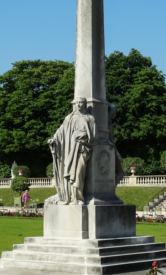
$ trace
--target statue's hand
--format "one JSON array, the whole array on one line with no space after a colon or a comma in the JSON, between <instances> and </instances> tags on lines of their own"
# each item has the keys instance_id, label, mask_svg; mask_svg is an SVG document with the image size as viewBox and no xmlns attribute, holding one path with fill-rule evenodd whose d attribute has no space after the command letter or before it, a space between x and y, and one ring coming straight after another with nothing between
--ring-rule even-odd
<instances>
[{"instance_id":1,"label":"statue's hand","mask_svg":"<svg viewBox=\"0 0 166 275\"><path fill-rule=\"evenodd\" d=\"M54 141L52 138L50 139L48 139L47 143L50 144L52 144Z\"/></svg>"}]
</instances>

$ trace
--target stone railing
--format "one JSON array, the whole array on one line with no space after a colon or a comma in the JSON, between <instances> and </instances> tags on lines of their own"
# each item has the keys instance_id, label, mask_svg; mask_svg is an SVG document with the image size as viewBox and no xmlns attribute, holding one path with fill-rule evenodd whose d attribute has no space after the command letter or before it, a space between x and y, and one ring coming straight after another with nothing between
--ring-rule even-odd
<instances>
[{"instance_id":1,"label":"stone railing","mask_svg":"<svg viewBox=\"0 0 166 275\"><path fill-rule=\"evenodd\" d=\"M166 187L166 175L154 175L150 176L137 176L136 183L137 185L141 185L139 184L143 185L154 186L152 185L159 186L163 186L165 185Z\"/></svg>"},{"instance_id":2,"label":"stone railing","mask_svg":"<svg viewBox=\"0 0 166 275\"><path fill-rule=\"evenodd\" d=\"M55 186L54 181L52 178L29 178L28 180L29 184L30 182L31 188L53 187ZM0 188L10 188L11 184L11 179L0 179Z\"/></svg>"},{"instance_id":3,"label":"stone railing","mask_svg":"<svg viewBox=\"0 0 166 275\"><path fill-rule=\"evenodd\" d=\"M11 185L11 179L7 178L3 178L1 179L0 180L0 188L9 188Z\"/></svg>"},{"instance_id":4,"label":"stone railing","mask_svg":"<svg viewBox=\"0 0 166 275\"><path fill-rule=\"evenodd\" d=\"M29 178L28 181L30 184L32 188L36 188L47 187L53 187L55 186L53 182L53 179L51 178Z\"/></svg>"},{"instance_id":5,"label":"stone railing","mask_svg":"<svg viewBox=\"0 0 166 275\"><path fill-rule=\"evenodd\" d=\"M152 175L150 176L125 176L118 186L120 187L129 186L140 186L151 187L153 186L158 187L156 186L162 187L166 187L166 175ZM46 178L29 178L28 180L31 186L31 188L39 188L54 187L55 185L54 179L44 177ZM0 188L9 188L11 184L11 179L7 179L3 178L5 179L0 179Z\"/></svg>"},{"instance_id":6,"label":"stone railing","mask_svg":"<svg viewBox=\"0 0 166 275\"><path fill-rule=\"evenodd\" d=\"M122 181L121 180L119 186L140 186L151 187L153 186L158 187L156 186L162 187L166 187L166 175L152 175L148 176L129 176L124 177Z\"/></svg>"}]
</instances>

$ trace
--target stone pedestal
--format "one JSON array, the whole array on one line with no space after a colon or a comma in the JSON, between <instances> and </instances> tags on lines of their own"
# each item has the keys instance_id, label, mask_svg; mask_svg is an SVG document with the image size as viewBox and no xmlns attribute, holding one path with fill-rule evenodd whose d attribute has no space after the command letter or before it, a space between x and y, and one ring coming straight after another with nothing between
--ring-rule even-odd
<instances>
[{"instance_id":1,"label":"stone pedestal","mask_svg":"<svg viewBox=\"0 0 166 275\"><path fill-rule=\"evenodd\" d=\"M51 238L72 238L85 239L87 238L92 239L100 239L118 237L124 237L135 236L135 206L125 205L66 205L62 205L50 204L45 207L44 218L44 237Z\"/></svg>"},{"instance_id":2,"label":"stone pedestal","mask_svg":"<svg viewBox=\"0 0 166 275\"><path fill-rule=\"evenodd\" d=\"M135 206L129 205L101 205L103 206L97 205L89 205L88 208L88 222L89 238L92 239L99 239L119 237L128 237L135 236L136 234L136 230L135 223L136 225L135 216L136 218L135 211Z\"/></svg>"},{"instance_id":3,"label":"stone pedestal","mask_svg":"<svg viewBox=\"0 0 166 275\"><path fill-rule=\"evenodd\" d=\"M83 239L88 238L88 210L86 206L76 205L61 205L52 204L45 206L44 213L44 237L60 238L64 238Z\"/></svg>"}]
</instances>

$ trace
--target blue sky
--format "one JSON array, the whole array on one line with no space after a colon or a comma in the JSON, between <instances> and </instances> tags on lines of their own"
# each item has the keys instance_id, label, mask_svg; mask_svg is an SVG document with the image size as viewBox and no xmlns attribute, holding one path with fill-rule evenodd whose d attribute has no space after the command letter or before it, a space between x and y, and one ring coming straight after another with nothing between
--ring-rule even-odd
<instances>
[{"instance_id":1,"label":"blue sky","mask_svg":"<svg viewBox=\"0 0 166 275\"><path fill-rule=\"evenodd\" d=\"M76 0L0 0L0 74L10 69L13 62L21 60L33 59L50 60L63 60L73 62L75 61L76 17ZM151 57L154 64L166 74L166 0L104 0L105 14L105 44L106 54L108 55L117 50L121 51L127 55L132 48L138 49L143 55Z\"/></svg>"}]
</instances>

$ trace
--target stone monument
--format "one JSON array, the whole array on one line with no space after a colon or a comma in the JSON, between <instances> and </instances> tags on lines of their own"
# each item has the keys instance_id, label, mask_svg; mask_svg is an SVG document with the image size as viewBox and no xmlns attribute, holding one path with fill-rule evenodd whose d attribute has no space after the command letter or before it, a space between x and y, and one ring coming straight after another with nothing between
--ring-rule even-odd
<instances>
[{"instance_id":1,"label":"stone monument","mask_svg":"<svg viewBox=\"0 0 166 275\"><path fill-rule=\"evenodd\" d=\"M166 263L166 252L164 243L154 244L154 237L148 236L137 237L135 230L135 207L123 203L116 195L116 186L123 175L121 167L120 157L112 138L111 117L113 113L113 105L106 101L104 54L104 37L103 0L77 0L77 41L76 60L75 87L72 113L67 116L60 127L48 141L53 158L53 166L55 183L58 194L45 200L44 213L44 237L26 238L24 245L15 245L13 252L3 252L0 267L0 274L7 275L11 274L16 275L42 275L46 274L53 275L92 275L117 274L142 269L148 269L154 259L161 263ZM134 272L130 274L138 274Z\"/></svg>"},{"instance_id":2,"label":"stone monument","mask_svg":"<svg viewBox=\"0 0 166 275\"><path fill-rule=\"evenodd\" d=\"M112 105L106 101L105 71L104 58L104 33L103 4L103 0L77 0L77 39L76 56L75 79L75 85L73 105L73 112L66 117L63 123L52 138L48 140L53 158L53 167L57 192L58 194L54 197L48 198L45 204L44 231L45 237L53 237L104 238L126 236L135 236L135 207L125 205L115 194L116 185L123 175L120 160L119 154L111 137L110 128L111 120L110 116Z\"/></svg>"}]
</instances>

